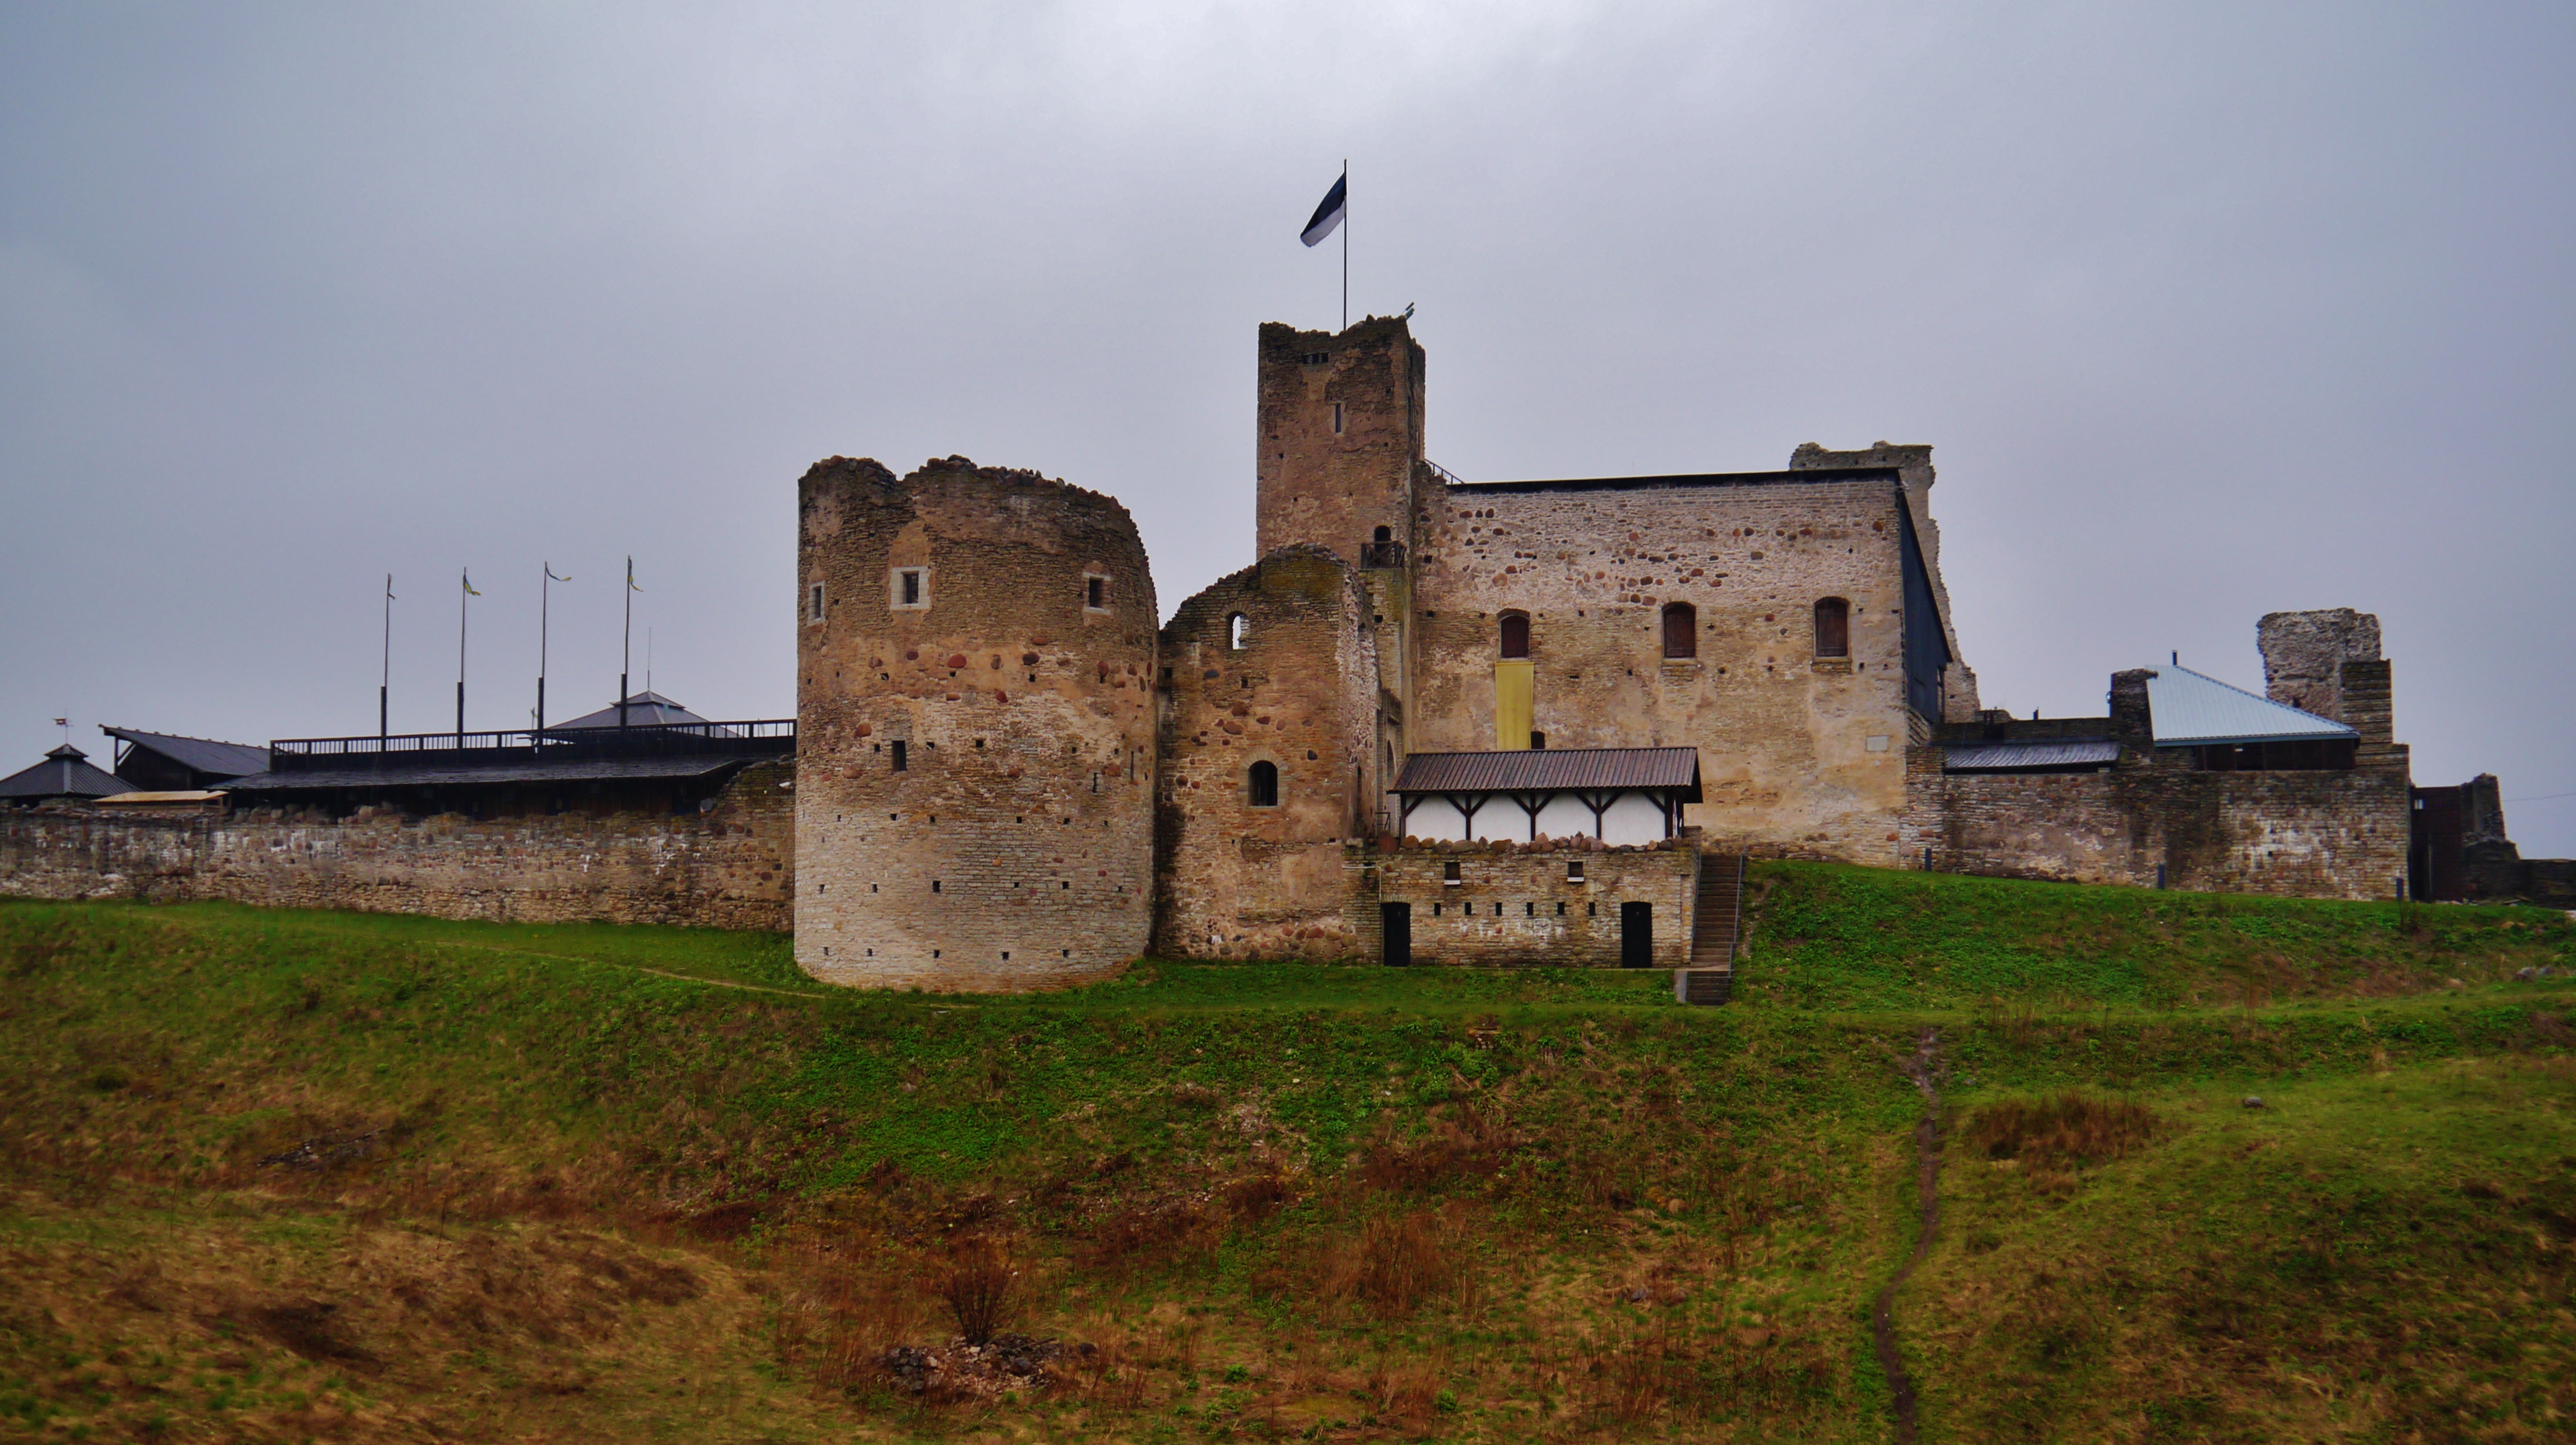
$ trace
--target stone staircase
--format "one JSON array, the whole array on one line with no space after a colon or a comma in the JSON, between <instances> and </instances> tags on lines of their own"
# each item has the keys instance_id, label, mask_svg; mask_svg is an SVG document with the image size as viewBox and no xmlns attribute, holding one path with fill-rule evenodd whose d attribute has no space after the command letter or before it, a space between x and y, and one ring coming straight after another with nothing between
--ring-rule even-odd
<instances>
[{"instance_id":1,"label":"stone staircase","mask_svg":"<svg viewBox=\"0 0 2576 1445\"><path fill-rule=\"evenodd\" d=\"M1701 855L1690 964L1674 972L1675 997L1683 1003L1717 1005L1727 1003L1731 997L1732 969L1741 927L1741 907L1746 864L1744 855Z\"/></svg>"}]
</instances>

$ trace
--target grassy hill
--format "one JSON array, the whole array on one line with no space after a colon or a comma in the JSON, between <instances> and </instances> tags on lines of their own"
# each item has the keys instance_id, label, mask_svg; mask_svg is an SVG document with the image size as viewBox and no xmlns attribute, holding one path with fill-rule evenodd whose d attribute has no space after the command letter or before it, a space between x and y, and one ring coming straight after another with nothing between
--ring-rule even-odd
<instances>
[{"instance_id":1,"label":"grassy hill","mask_svg":"<svg viewBox=\"0 0 2576 1445\"><path fill-rule=\"evenodd\" d=\"M1868 1308L1918 1236L1915 1057L1928 1036L1942 1129L1939 1228L1893 1312L1925 1439L2564 1439L2574 1379L2576 924L2541 910L2286 902L1773 864L1756 867L1752 933L1735 1006L1683 1009L1659 975L1148 962L1113 983L1009 1000L845 994L803 980L780 937L645 928L509 926L206 906L6 905L0 924L0 1430L41 1439L1887 1440L1892 1426ZM1015 1345L962 1357L949 1304L999 1290Z\"/></svg>"}]
</instances>

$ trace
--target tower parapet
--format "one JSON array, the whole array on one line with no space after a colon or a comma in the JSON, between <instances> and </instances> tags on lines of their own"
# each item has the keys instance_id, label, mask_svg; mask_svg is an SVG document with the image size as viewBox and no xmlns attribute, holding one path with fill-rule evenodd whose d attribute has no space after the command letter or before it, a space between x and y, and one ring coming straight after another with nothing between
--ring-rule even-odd
<instances>
[{"instance_id":1,"label":"tower parapet","mask_svg":"<svg viewBox=\"0 0 2576 1445\"><path fill-rule=\"evenodd\" d=\"M796 960L807 973L831 983L962 991L1008 991L1093 978L1144 952L1151 926L1155 601L1144 549L1127 511L1114 498L1021 470L979 467L961 456L932 461L900 480L874 460L833 457L815 465L800 483Z\"/></svg>"}]
</instances>

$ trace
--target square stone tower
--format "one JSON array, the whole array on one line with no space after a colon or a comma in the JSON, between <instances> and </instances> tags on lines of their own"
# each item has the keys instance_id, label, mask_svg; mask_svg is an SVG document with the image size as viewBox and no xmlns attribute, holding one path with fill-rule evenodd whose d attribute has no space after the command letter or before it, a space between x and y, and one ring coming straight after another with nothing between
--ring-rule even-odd
<instances>
[{"instance_id":1,"label":"square stone tower","mask_svg":"<svg viewBox=\"0 0 2576 1445\"><path fill-rule=\"evenodd\" d=\"M1412 490L1423 443L1425 357L1403 318L1370 318L1337 334L1264 323L1259 334L1257 438L1258 553L1264 557L1290 545L1325 547L1351 566L1363 566L1362 544L1380 541L1409 543L1413 517Z\"/></svg>"}]
</instances>

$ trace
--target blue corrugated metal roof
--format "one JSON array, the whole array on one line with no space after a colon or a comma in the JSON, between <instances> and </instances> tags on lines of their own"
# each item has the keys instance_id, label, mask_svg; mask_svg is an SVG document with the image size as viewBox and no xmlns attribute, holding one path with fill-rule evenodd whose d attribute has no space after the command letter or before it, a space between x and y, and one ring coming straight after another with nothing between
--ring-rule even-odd
<instances>
[{"instance_id":1,"label":"blue corrugated metal roof","mask_svg":"<svg viewBox=\"0 0 2576 1445\"><path fill-rule=\"evenodd\" d=\"M2349 726L2296 709L2175 665L2149 669L2148 690L2152 730L2157 746L2201 745L2356 738L2358 732Z\"/></svg>"}]
</instances>

